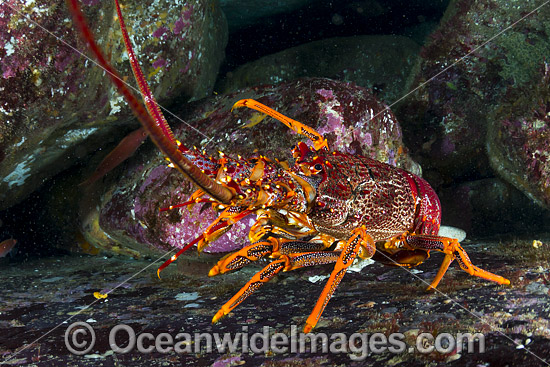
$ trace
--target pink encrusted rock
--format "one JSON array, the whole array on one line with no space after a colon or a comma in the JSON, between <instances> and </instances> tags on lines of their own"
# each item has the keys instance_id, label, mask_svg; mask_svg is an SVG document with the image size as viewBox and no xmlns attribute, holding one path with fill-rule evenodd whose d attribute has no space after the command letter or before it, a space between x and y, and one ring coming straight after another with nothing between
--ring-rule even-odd
<instances>
[{"instance_id":1,"label":"pink encrusted rock","mask_svg":"<svg viewBox=\"0 0 550 367\"><path fill-rule=\"evenodd\" d=\"M187 146L204 146L208 153L217 157L217 149L229 155L249 157L259 154L292 162L291 149L298 141L309 141L304 137L296 134L281 123L270 118L262 119L263 115L255 111L244 108L231 112L232 105L242 98L252 98L292 118L309 125L325 135L332 149L367 156L402 167L418 174L421 169L407 155L401 139L401 130L393 114L364 89L353 84L318 78L281 83L275 86L262 86L212 98L186 106L184 112L175 112L186 120L190 126L171 121L176 137ZM194 189L177 171L167 167L159 151L150 146L147 152L139 151L129 164L109 174L106 181L110 182L99 188L102 195L100 201L89 205L93 209L85 214L83 231L90 240L101 247L117 251L122 248L130 249L135 254L145 254L162 253L174 247L181 247L199 235L217 216L212 209L197 205L191 210L184 208L159 213L159 208L184 202ZM255 218L251 216L238 223L226 234L212 244L208 251L223 252L238 249L248 244L248 231Z\"/></svg>"},{"instance_id":2,"label":"pink encrusted rock","mask_svg":"<svg viewBox=\"0 0 550 367\"><path fill-rule=\"evenodd\" d=\"M100 68L75 50L88 54L87 47L76 32L65 2L58 0L40 0L24 2L10 0L0 3L0 209L4 209L22 200L46 180L69 166L89 152L102 147L107 141L118 138L130 126L135 126L128 108ZM202 98L210 93L223 57L227 36L227 25L219 7L207 0L191 0L181 3L148 0L144 1L125 1L123 11L130 36L140 63L156 97L163 104L176 97L185 100ZM135 85L117 20L113 1L83 1L82 8L97 41L114 66L131 85Z\"/></svg>"},{"instance_id":3,"label":"pink encrusted rock","mask_svg":"<svg viewBox=\"0 0 550 367\"><path fill-rule=\"evenodd\" d=\"M541 4L536 0L528 0L519 4L496 0L452 0L440 24L420 53L421 61L414 85L420 87L395 110L407 135L406 143L425 169L428 177L437 171L442 183L446 184L467 179L493 176L486 151L487 133L494 112L502 107L511 91L517 88L533 88L538 81L538 70L550 51L550 44L548 36L550 7L541 7L535 14L517 22ZM514 23L513 27L497 37L496 33Z\"/></svg>"},{"instance_id":4,"label":"pink encrusted rock","mask_svg":"<svg viewBox=\"0 0 550 367\"><path fill-rule=\"evenodd\" d=\"M510 89L500 108L491 117L487 145L491 165L500 175L540 206L550 209L550 65L545 62L540 66L538 83L534 82L528 87Z\"/></svg>"}]
</instances>

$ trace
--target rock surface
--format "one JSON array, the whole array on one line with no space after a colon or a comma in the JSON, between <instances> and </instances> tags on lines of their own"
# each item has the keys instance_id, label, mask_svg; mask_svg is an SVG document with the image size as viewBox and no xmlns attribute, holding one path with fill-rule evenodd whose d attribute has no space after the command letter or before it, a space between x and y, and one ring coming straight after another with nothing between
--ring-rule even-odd
<instances>
[{"instance_id":1,"label":"rock surface","mask_svg":"<svg viewBox=\"0 0 550 367\"><path fill-rule=\"evenodd\" d=\"M316 275L326 275L332 270L330 266L302 269L283 273L262 287L220 322L212 325L211 320L216 311L240 289L261 266L253 264L236 273L210 278L205 275L218 258L202 254L199 258L186 253L158 279L155 273L158 262L96 256L70 256L45 258L25 263L1 264L3 285L0 309L0 359L11 364L44 366L59 365L95 366L99 364L133 366L163 366L177 364L207 366L225 366L237 364L271 366L368 365L377 367L403 365L415 367L455 365L462 366L545 366L550 357L550 330L548 284L549 239L540 238L544 242L537 252L531 245L532 240L490 242L463 245L473 262L482 268L510 278L512 286L504 287L469 276L453 263L435 293L425 293L425 286L435 275L443 257L435 255L410 273L403 268L391 268L377 263L368 266L358 273L348 272L340 284L314 332L320 340L324 332L332 345L337 337L351 338L354 332L370 338L376 333L388 337L392 333L402 333L406 350L396 353L388 351L365 353L357 337L354 350L346 343L336 352L324 352L320 341L316 345L319 351L313 352L309 341L301 354L291 350L243 351L241 341L232 353L218 349L215 342L209 352L205 342L183 341L182 351L142 353L135 348L127 354L114 353L109 344L109 334L116 325L129 325L137 335L169 333L175 340L178 333L189 333L191 338L198 333L217 333L221 339L227 334L232 339L246 331L246 340L268 327L268 338L275 333L285 334L289 340L294 329L298 336L325 283L309 281ZM422 332L431 333L434 338L447 333L454 337L459 333L482 333L484 340L484 352L476 342L471 352L458 352L456 347L444 352L421 353L416 346L416 337ZM85 355L70 354L64 341L69 324L86 321L97 335L94 347ZM126 338L122 331L116 340L124 347ZM94 292L109 293L107 298L95 299ZM78 341L90 341L90 334L85 334ZM258 348L262 347L262 337L256 338Z\"/></svg>"},{"instance_id":2,"label":"rock surface","mask_svg":"<svg viewBox=\"0 0 550 367\"><path fill-rule=\"evenodd\" d=\"M129 126L135 124L128 109L100 68L79 54L78 50L87 53L85 45L76 33L64 1L38 0L21 4L12 0L0 4L0 110L0 209L6 208L20 201L49 178L77 161ZM206 0L192 0L180 5L165 1L125 2L124 12L129 33L147 78L155 94L163 104L176 97L184 100L204 97L210 93L222 59L227 38L227 26L219 7ZM122 41L112 2L86 1L83 9L98 42L122 76L130 76L131 72Z\"/></svg>"},{"instance_id":3,"label":"rock surface","mask_svg":"<svg viewBox=\"0 0 550 367\"><path fill-rule=\"evenodd\" d=\"M492 115L492 122L489 127L487 146L491 165L496 172L520 190L536 203L550 210L550 65L545 61L541 66L539 74L534 76L534 81L528 85L511 89L503 102L502 107Z\"/></svg>"},{"instance_id":4,"label":"rock surface","mask_svg":"<svg viewBox=\"0 0 550 367\"><path fill-rule=\"evenodd\" d=\"M101 158L83 168L75 166L55 177L13 211L0 211L0 241L12 237L19 241L8 257L1 258L2 287L0 307L0 365L87 365L162 366L177 364L218 367L234 365L291 366L343 365L362 366L546 366L550 360L550 238L544 232L550 222L536 202L546 205L548 89L545 64L533 51L547 54L547 13L535 14L506 32L511 37L490 42L454 74L436 80L437 86L415 101L434 103L433 111L421 103L409 113L424 116L408 127L405 137L428 169L429 182L439 184L444 214L471 224L472 231L462 245L475 265L511 279L511 286L499 286L468 275L454 262L434 293L424 293L425 285L434 278L444 256L438 253L411 271L371 264L359 272L347 272L314 332L337 338L363 332L364 337L402 332L407 346L403 353L372 352L358 360L361 340L339 346L338 353L307 350L299 354L291 351L208 351L203 343L183 342L186 352L114 353L109 343L109 333L116 325L129 324L137 334L217 333L218 337L260 333L268 326L270 336L277 332L290 337L293 329L300 332L323 286L331 265L281 273L218 323L211 325L212 315L266 263L252 264L238 272L212 278L205 276L220 255L186 253L158 279L155 271L161 262L104 256L63 256L52 248L67 248L64 239L88 254L101 252L92 243L101 243L104 249L137 257L154 256L167 249L164 261L185 238L177 239L182 219L205 225L214 217L209 208L189 214L184 210L159 214L157 208L184 200L191 188L177 173L165 169L163 159L149 142L141 147L132 161L125 163L85 193L77 192L82 170L94 168ZM400 129L383 129L379 121L366 121L364 103L345 104L355 97L367 101L362 89L336 82L303 80L299 84L286 82L276 87L259 87L179 107L178 115L187 117L197 130L179 126L178 136L215 154L218 146L228 153L254 154L254 147L270 156L287 155L292 144L302 139L278 123L247 110L228 112L234 100L252 96L296 119L322 127L333 146L416 169L401 148ZM435 73L533 9L536 2L480 1L453 1L467 21L442 23L449 28L440 42L457 42L457 52L442 56ZM483 333L486 350L470 353L453 348L446 352L420 353L415 340L422 331L437 335L464 333ZM471 140L477 148L459 158L454 157L452 142L470 144L467 130L462 141L454 129L462 127L460 117L449 116L450 139L445 142L445 120L440 119L444 110L481 118L488 131L488 141ZM347 26L346 8L358 13L363 7L381 23L399 17L409 21L395 4L398 0L348 2L326 19L332 28ZM87 322L96 331L96 346L85 356L70 354L64 340L72 321ZM221 239L221 250L245 240L246 228ZM255 46L272 47L270 32L251 32ZM5 27L0 27L0 65L14 44L1 34ZM0 10L0 26L8 20L15 36L21 19ZM468 241L478 230L491 230L499 236L489 241ZM10 150L31 143L32 149L41 145L18 132ZM92 134L86 143L94 147L119 138ZM529 195L530 200L493 175L488 158L501 176ZM79 199L87 241L78 230L75 207ZM308 26L296 21L298 33L282 32L279 39L309 32ZM447 2L406 1L408 8L426 4L443 5ZM148 19L139 19L142 26L161 20L162 10ZM45 10L41 1L25 1L27 8ZM77 144L83 138L76 136L75 156L88 153ZM46 46L31 57L31 62L50 52ZM51 149L37 152L36 161L56 152ZM0 93L0 97L24 101L24 96ZM91 102L82 104L94 113L103 111ZM63 131L50 137L65 146ZM65 16L58 22L52 21L49 29L61 29ZM105 13L94 22L110 24L111 20ZM86 6L112 6L92 0L86 0ZM109 293L107 298L95 299L94 292ZM527 209L540 217L538 221L524 214ZM55 171L75 161L62 162L51 170ZM3 123L0 140L11 127ZM7 0L0 5L2 10L16 1ZM108 84L106 79L96 75L96 83ZM0 161L7 160L5 151L0 149ZM105 92L108 109L111 95ZM517 232L529 231L522 239ZM104 31L111 25L97 25ZM512 229L509 238L501 234ZM489 154L482 153L488 142Z\"/></svg>"},{"instance_id":5,"label":"rock surface","mask_svg":"<svg viewBox=\"0 0 550 367\"><path fill-rule=\"evenodd\" d=\"M218 88L222 91L229 92L241 88L263 84L269 84L292 80L301 77L325 77L354 83L377 92L377 97L386 103L392 103L407 93L410 87L409 77L413 67L417 60L419 46L409 38L400 36L356 36L331 38L313 42L287 49L246 64L229 73L227 77Z\"/></svg>"},{"instance_id":6,"label":"rock surface","mask_svg":"<svg viewBox=\"0 0 550 367\"><path fill-rule=\"evenodd\" d=\"M426 170L438 170L447 182L468 177L488 177L492 175L486 150L488 127L495 124L500 127L502 121L525 116L529 119L540 106L539 101L524 103L514 109L516 113L523 110L518 116L495 116L495 112L508 104L508 96L516 90L535 89L541 78L539 69L544 65L545 56L550 52L550 44L548 34L550 8L544 7L497 37L498 30L517 21L541 4L535 1L528 1L519 6L506 1L486 0L482 1L454 0L450 5L438 29L433 33L421 52L422 62L414 84L418 86L428 82L405 100L396 113L401 120L406 134L406 142L415 155L420 155L420 162ZM497 169L504 179L513 183L513 179L508 170ZM520 150L522 143L508 138L514 149ZM524 168L517 165L522 160L516 160L516 169L528 175ZM515 183L522 191L526 190Z\"/></svg>"},{"instance_id":7,"label":"rock surface","mask_svg":"<svg viewBox=\"0 0 550 367\"><path fill-rule=\"evenodd\" d=\"M439 195L442 205L442 223L458 227L466 231L469 239L508 233L535 233L546 226L550 218L550 213L544 210L512 185L498 178L488 178L454 185L440 190Z\"/></svg>"}]
</instances>

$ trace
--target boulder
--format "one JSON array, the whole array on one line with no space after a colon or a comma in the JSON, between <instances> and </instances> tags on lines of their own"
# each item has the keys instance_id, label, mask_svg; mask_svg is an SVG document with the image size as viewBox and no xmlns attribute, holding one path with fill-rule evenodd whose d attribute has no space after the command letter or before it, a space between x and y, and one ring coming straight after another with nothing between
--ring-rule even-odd
<instances>
[{"instance_id":1,"label":"boulder","mask_svg":"<svg viewBox=\"0 0 550 367\"><path fill-rule=\"evenodd\" d=\"M90 152L102 147L106 141L119 138L132 126L136 125L126 104L97 65L85 56L89 52L77 33L64 1L44 0L20 5L4 2L0 6L0 209L5 209L22 200L49 178L73 164ZM177 97L182 100L203 98L210 93L223 57L227 36L227 26L220 8L205 0L192 0L180 5L165 0L159 1L126 1L123 10L130 36L145 74L162 105ZM82 6L97 41L114 66L131 85L135 85L122 39L113 2L88 0Z\"/></svg>"},{"instance_id":2,"label":"boulder","mask_svg":"<svg viewBox=\"0 0 550 367\"><path fill-rule=\"evenodd\" d=\"M352 82L376 92L378 98L387 103L392 103L407 93L410 86L409 78L416 63L420 46L407 37L384 35L380 36L362 36L330 38L299 45L245 64L228 73L225 79L217 86L220 90L227 93L241 88L264 84L270 84L288 81L301 77L323 77Z\"/></svg>"}]
</instances>

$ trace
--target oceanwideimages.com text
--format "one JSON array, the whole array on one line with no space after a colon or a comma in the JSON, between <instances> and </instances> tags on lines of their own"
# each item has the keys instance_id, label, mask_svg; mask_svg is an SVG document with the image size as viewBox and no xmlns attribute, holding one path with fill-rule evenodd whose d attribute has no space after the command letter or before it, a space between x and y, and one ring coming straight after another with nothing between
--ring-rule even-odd
<instances>
[{"instance_id":1,"label":"oceanwideimages.com text","mask_svg":"<svg viewBox=\"0 0 550 367\"><path fill-rule=\"evenodd\" d=\"M263 354L270 352L277 354L292 353L346 353L354 360L364 360L368 355L388 352L396 354L415 352L425 354L436 352L441 354L485 352L485 341L483 333L459 333L455 334L441 333L434 335L430 333L418 333L413 343L402 333L392 333L388 335L381 332L371 333L354 333L350 335L343 333L302 333L296 325L292 325L289 333L278 332L265 325L260 332L250 333L247 326L243 326L241 332L231 333L207 333L199 332L161 333L155 334L147 332L136 333L131 326L124 324L113 326L109 333L109 343L111 350L115 353L123 354L136 351L140 353L174 353L178 354L189 353L248 353ZM74 322L65 331L65 345L72 354L82 355L92 353L96 340L95 330L86 322Z\"/></svg>"}]
</instances>

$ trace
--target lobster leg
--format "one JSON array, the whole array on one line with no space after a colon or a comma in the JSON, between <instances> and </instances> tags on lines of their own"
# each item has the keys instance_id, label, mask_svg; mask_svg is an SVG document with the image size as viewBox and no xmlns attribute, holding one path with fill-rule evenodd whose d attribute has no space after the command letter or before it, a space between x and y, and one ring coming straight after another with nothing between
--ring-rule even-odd
<instances>
[{"instance_id":1,"label":"lobster leg","mask_svg":"<svg viewBox=\"0 0 550 367\"><path fill-rule=\"evenodd\" d=\"M371 236L366 233L365 225L352 230L352 235L347 242L336 263L334 268L312 312L308 318L304 330L305 333L310 332L315 326L320 318L323 311L349 267L353 262L361 249L361 258L369 258L373 256L375 252L375 244Z\"/></svg>"},{"instance_id":2,"label":"lobster leg","mask_svg":"<svg viewBox=\"0 0 550 367\"><path fill-rule=\"evenodd\" d=\"M274 257L278 257L282 255L298 253L322 251L327 247L322 243L291 240L279 238L269 237L265 240L258 241L251 245L245 247L240 250L225 256L211 269L208 275L213 276L226 273L233 270L239 269L267 255Z\"/></svg>"},{"instance_id":3,"label":"lobster leg","mask_svg":"<svg viewBox=\"0 0 550 367\"><path fill-rule=\"evenodd\" d=\"M227 232L231 227L231 226L244 218L254 212L250 210L238 210L236 211L234 207L228 207L219 215L217 219L212 222L209 226L203 233L203 239L201 239L197 245L197 250L200 254L209 244L217 239Z\"/></svg>"},{"instance_id":4,"label":"lobster leg","mask_svg":"<svg viewBox=\"0 0 550 367\"><path fill-rule=\"evenodd\" d=\"M239 269L271 253L277 244L277 239L273 238L268 238L267 240L259 241L245 247L235 252L229 254L220 259L217 264L213 266L209 272L208 276L215 276Z\"/></svg>"},{"instance_id":5,"label":"lobster leg","mask_svg":"<svg viewBox=\"0 0 550 367\"><path fill-rule=\"evenodd\" d=\"M432 290L436 288L451 263L456 259L462 269L471 275L486 279L501 284L510 284L509 280L500 276L487 271L473 265L466 252L461 246L457 240L455 239L433 235L413 234L409 234L390 241L389 247L398 242L402 241L411 248L416 249L420 249L428 251L435 250L443 252L445 257L441 266L433 281L427 288L427 290Z\"/></svg>"},{"instance_id":6,"label":"lobster leg","mask_svg":"<svg viewBox=\"0 0 550 367\"><path fill-rule=\"evenodd\" d=\"M312 140L316 151L323 149L328 149L328 145L327 141L322 135L312 128L298 121L291 119L272 109L252 99L245 99L237 101L233 106L231 110L241 107L247 107L258 111L270 116L283 123L298 134L305 136Z\"/></svg>"},{"instance_id":7,"label":"lobster leg","mask_svg":"<svg viewBox=\"0 0 550 367\"><path fill-rule=\"evenodd\" d=\"M213 318L211 322L215 323L241 303L249 296L264 284L276 276L279 272L293 270L304 267L333 263L337 261L340 255L339 251L323 251L319 252L313 252L299 253L287 255L282 255L253 276L240 291L235 294L230 300L223 305Z\"/></svg>"}]
</instances>

